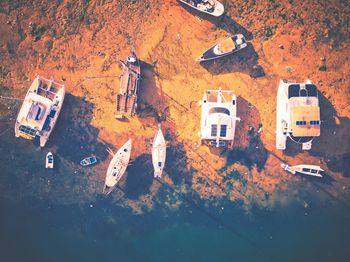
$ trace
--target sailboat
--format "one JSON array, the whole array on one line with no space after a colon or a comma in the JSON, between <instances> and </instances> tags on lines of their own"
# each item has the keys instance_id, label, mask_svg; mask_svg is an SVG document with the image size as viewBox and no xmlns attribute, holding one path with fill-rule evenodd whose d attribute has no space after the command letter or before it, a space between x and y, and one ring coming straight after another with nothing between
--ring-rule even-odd
<instances>
[{"instance_id":1,"label":"sailboat","mask_svg":"<svg viewBox=\"0 0 350 262\"><path fill-rule=\"evenodd\" d=\"M161 177L164 168L166 156L166 145L165 140L159 124L157 133L155 137L154 137L152 149L152 159L154 170L154 177Z\"/></svg>"},{"instance_id":2,"label":"sailboat","mask_svg":"<svg viewBox=\"0 0 350 262\"><path fill-rule=\"evenodd\" d=\"M284 170L289 172L293 174L296 174L301 173L301 174L313 176L322 178L323 177L320 173L325 171L318 166L314 165L310 165L304 164L293 166L289 166L288 164L282 163L281 166Z\"/></svg>"},{"instance_id":3,"label":"sailboat","mask_svg":"<svg viewBox=\"0 0 350 262\"><path fill-rule=\"evenodd\" d=\"M114 155L108 167L106 175L105 183L103 191L104 194L107 195L112 192L113 189L122 177L124 174L128 165L130 159L131 151L132 141L130 138L117 152L116 154L113 154L113 152L109 151L110 153Z\"/></svg>"}]
</instances>

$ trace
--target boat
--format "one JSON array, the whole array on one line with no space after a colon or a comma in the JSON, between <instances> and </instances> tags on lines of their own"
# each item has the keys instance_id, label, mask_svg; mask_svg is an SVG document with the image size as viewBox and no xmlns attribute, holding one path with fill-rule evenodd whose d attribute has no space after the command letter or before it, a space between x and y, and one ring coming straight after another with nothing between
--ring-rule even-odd
<instances>
[{"instance_id":1,"label":"boat","mask_svg":"<svg viewBox=\"0 0 350 262\"><path fill-rule=\"evenodd\" d=\"M36 136L40 137L40 146L44 147L50 135L53 130L62 107L65 95L65 86L48 79L47 79L38 75L32 83L25 97L21 108L18 114L15 125L15 136L24 138L32 141Z\"/></svg>"},{"instance_id":2,"label":"boat","mask_svg":"<svg viewBox=\"0 0 350 262\"><path fill-rule=\"evenodd\" d=\"M50 152L48 152L46 156L46 166L47 170L48 168L52 169L54 165L54 161L53 154Z\"/></svg>"},{"instance_id":3,"label":"boat","mask_svg":"<svg viewBox=\"0 0 350 262\"><path fill-rule=\"evenodd\" d=\"M152 148L152 159L154 170L154 177L159 177L161 178L165 163L166 155L166 145L165 140L159 124L157 133L154 138Z\"/></svg>"},{"instance_id":4,"label":"boat","mask_svg":"<svg viewBox=\"0 0 350 262\"><path fill-rule=\"evenodd\" d=\"M297 143L302 145L302 150L310 150L312 146L312 142L314 138L320 136L320 127L321 123L320 118L320 110L318 94L316 86L309 80L304 83L289 83L283 80L280 80L277 96L276 121L276 149L286 150L286 143L288 138Z\"/></svg>"},{"instance_id":5,"label":"boat","mask_svg":"<svg viewBox=\"0 0 350 262\"><path fill-rule=\"evenodd\" d=\"M182 3L200 12L216 17L220 17L224 12L224 6L219 1L215 0L178 0Z\"/></svg>"},{"instance_id":6,"label":"boat","mask_svg":"<svg viewBox=\"0 0 350 262\"><path fill-rule=\"evenodd\" d=\"M111 192L122 177L124 174L128 165L130 159L131 151L132 140L130 139L116 152L118 153L114 154L110 151L111 154L113 154L113 157L108 167L106 175L105 183L103 191L104 194L107 195Z\"/></svg>"},{"instance_id":7,"label":"boat","mask_svg":"<svg viewBox=\"0 0 350 262\"><path fill-rule=\"evenodd\" d=\"M140 62L134 52L131 52L126 61L127 62L121 61L120 62L123 68L122 74L120 80L120 84L119 93L117 96L116 108L116 112L115 117L118 119L123 119L126 115L131 116L136 115L137 101L137 94L140 87L141 77L141 71Z\"/></svg>"},{"instance_id":8,"label":"boat","mask_svg":"<svg viewBox=\"0 0 350 262\"><path fill-rule=\"evenodd\" d=\"M201 142L205 142L212 146L221 147L227 146L228 148L232 148L234 140L235 133L236 121L240 121L240 118L235 115L237 115L236 96L232 91L225 91L220 88L217 90L207 90L204 94L202 102L201 123Z\"/></svg>"},{"instance_id":9,"label":"boat","mask_svg":"<svg viewBox=\"0 0 350 262\"><path fill-rule=\"evenodd\" d=\"M243 48L247 47L247 43L245 37L241 34L237 34L227 38L219 43L213 46L202 54L199 58L196 59L197 62L199 62L211 60L220 58L231 54L243 49Z\"/></svg>"},{"instance_id":10,"label":"boat","mask_svg":"<svg viewBox=\"0 0 350 262\"><path fill-rule=\"evenodd\" d=\"M290 166L284 163L282 163L281 166L284 170L289 172L293 174L298 174L298 173L322 178L323 177L321 173L325 171L318 166L314 165L309 165L303 164L294 166Z\"/></svg>"},{"instance_id":11,"label":"boat","mask_svg":"<svg viewBox=\"0 0 350 262\"><path fill-rule=\"evenodd\" d=\"M82 160L81 159L80 165L85 166L89 166L94 164L97 163L97 158L94 156L89 156L91 157L87 157Z\"/></svg>"}]
</instances>

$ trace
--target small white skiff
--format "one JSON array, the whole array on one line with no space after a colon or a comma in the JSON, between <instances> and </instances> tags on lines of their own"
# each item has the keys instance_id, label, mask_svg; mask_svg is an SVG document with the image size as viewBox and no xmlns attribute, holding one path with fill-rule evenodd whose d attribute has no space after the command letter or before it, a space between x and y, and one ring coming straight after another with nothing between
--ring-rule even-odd
<instances>
[{"instance_id":1,"label":"small white skiff","mask_svg":"<svg viewBox=\"0 0 350 262\"><path fill-rule=\"evenodd\" d=\"M298 173L322 178L323 177L320 173L325 171L318 166L314 165L309 165L303 164L294 166L290 166L287 164L282 163L281 166L284 170L289 172L293 174L298 174Z\"/></svg>"}]
</instances>

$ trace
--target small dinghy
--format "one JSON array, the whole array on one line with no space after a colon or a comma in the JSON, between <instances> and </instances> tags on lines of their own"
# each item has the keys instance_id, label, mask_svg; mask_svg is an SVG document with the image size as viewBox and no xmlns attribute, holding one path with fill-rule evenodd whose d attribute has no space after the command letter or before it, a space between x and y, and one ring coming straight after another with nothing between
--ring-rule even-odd
<instances>
[{"instance_id":1,"label":"small dinghy","mask_svg":"<svg viewBox=\"0 0 350 262\"><path fill-rule=\"evenodd\" d=\"M219 1L215 0L178 0L182 3L190 7L203 13L211 15L215 17L217 17L221 16L224 12L224 6Z\"/></svg>"},{"instance_id":2,"label":"small dinghy","mask_svg":"<svg viewBox=\"0 0 350 262\"><path fill-rule=\"evenodd\" d=\"M166 145L165 140L159 124L157 135L154 138L152 148L152 160L154 168L154 177L161 177L165 163L166 155Z\"/></svg>"},{"instance_id":3,"label":"small dinghy","mask_svg":"<svg viewBox=\"0 0 350 262\"><path fill-rule=\"evenodd\" d=\"M128 165L130 159L131 151L132 140L130 139L116 152L118 153L114 154L109 150L110 153L114 155L108 167L108 169L106 175L105 184L104 186L103 193L107 195L112 192L113 189L122 177L124 174Z\"/></svg>"},{"instance_id":4,"label":"small dinghy","mask_svg":"<svg viewBox=\"0 0 350 262\"><path fill-rule=\"evenodd\" d=\"M282 163L281 166L284 170L289 172L293 174L301 174L313 176L322 178L323 177L320 173L325 171L318 166L314 165L310 165L302 164L303 165L290 166L287 164Z\"/></svg>"},{"instance_id":5,"label":"small dinghy","mask_svg":"<svg viewBox=\"0 0 350 262\"><path fill-rule=\"evenodd\" d=\"M199 62L211 60L223 57L236 52L248 46L244 36L241 34L237 34L227 38L221 42L215 45L202 54L199 58L196 59L197 62Z\"/></svg>"},{"instance_id":6,"label":"small dinghy","mask_svg":"<svg viewBox=\"0 0 350 262\"><path fill-rule=\"evenodd\" d=\"M94 164L97 163L97 158L94 156L89 156L91 157L87 157L82 160L81 159L80 165L83 166L89 166Z\"/></svg>"},{"instance_id":7,"label":"small dinghy","mask_svg":"<svg viewBox=\"0 0 350 262\"><path fill-rule=\"evenodd\" d=\"M48 152L46 156L46 168L48 168L52 169L54 164L54 160L53 155L51 152Z\"/></svg>"}]
</instances>

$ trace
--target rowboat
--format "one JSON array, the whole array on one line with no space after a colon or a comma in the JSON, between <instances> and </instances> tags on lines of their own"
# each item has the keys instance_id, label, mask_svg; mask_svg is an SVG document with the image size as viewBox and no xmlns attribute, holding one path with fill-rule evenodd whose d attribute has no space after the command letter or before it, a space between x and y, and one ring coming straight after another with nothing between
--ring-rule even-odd
<instances>
[{"instance_id":1,"label":"rowboat","mask_svg":"<svg viewBox=\"0 0 350 262\"><path fill-rule=\"evenodd\" d=\"M105 183L103 191L104 194L107 195L112 192L112 191L124 174L128 165L130 159L131 151L132 140L130 138L117 152L113 157L108 167L106 175ZM110 153L112 154L111 150Z\"/></svg>"},{"instance_id":2,"label":"rowboat","mask_svg":"<svg viewBox=\"0 0 350 262\"><path fill-rule=\"evenodd\" d=\"M152 149L152 159L154 170L154 177L161 177L164 168L166 156L166 145L165 141L160 125L159 125L157 133L155 137L154 137Z\"/></svg>"},{"instance_id":3,"label":"rowboat","mask_svg":"<svg viewBox=\"0 0 350 262\"><path fill-rule=\"evenodd\" d=\"M93 165L93 164L97 163L97 158L94 156L89 156L91 157L87 157L82 160L81 159L80 165L85 166Z\"/></svg>"}]
</instances>

